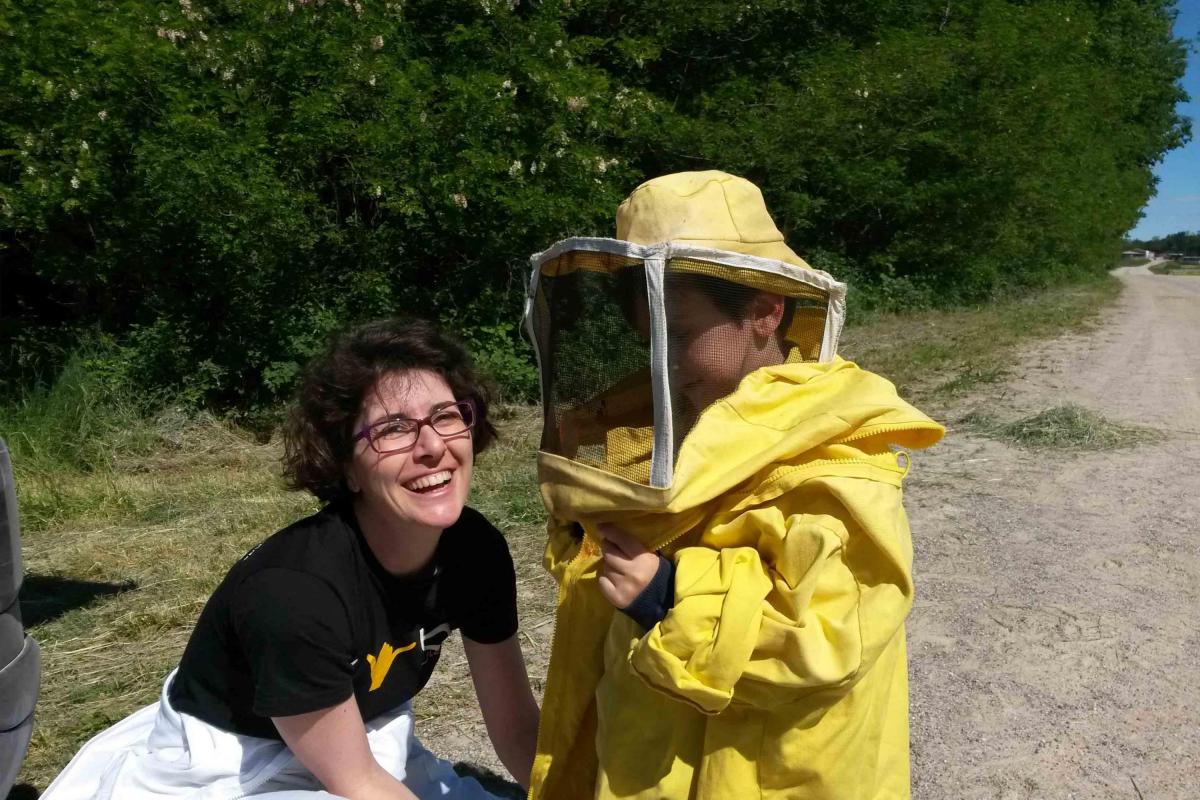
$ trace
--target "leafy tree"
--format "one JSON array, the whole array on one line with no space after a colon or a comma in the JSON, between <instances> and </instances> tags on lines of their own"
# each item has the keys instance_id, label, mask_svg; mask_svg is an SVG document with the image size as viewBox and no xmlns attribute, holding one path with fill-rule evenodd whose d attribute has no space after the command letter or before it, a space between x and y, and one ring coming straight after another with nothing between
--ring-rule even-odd
<instances>
[{"instance_id":1,"label":"leafy tree","mask_svg":"<svg viewBox=\"0 0 1200 800\"><path fill-rule=\"evenodd\" d=\"M1200 255L1200 232L1187 232L1181 231L1161 237L1144 240L1133 240L1126 243L1130 247L1141 249L1147 249L1161 253L1176 252L1191 256Z\"/></svg>"},{"instance_id":2,"label":"leafy tree","mask_svg":"<svg viewBox=\"0 0 1200 800\"><path fill-rule=\"evenodd\" d=\"M142 387L167 386L199 402L249 407L287 392L301 364L333 329L355 320L395 313L434 315L460 331L512 396L531 396L537 382L515 324L523 304L529 254L566 235L611 234L613 208L640 180L669 170L722 168L758 181L789 240L854 284L860 300L904 304L971 300L1097 270L1109 263L1154 187L1151 166L1189 134L1177 112L1185 45L1171 35L1173 5L1163 0L984 0L964 5L906 0L766 0L754 4L668 0L438 0L178 0L174 5L140 0L0 0L0 359L9 388L50 374L88 330L117 338L122 369Z\"/></svg>"}]
</instances>

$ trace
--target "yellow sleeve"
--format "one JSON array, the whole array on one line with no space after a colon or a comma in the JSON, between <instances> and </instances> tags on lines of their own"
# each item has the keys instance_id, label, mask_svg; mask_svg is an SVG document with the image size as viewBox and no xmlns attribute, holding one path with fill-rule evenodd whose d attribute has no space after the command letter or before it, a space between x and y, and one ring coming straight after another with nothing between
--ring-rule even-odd
<instances>
[{"instance_id":1,"label":"yellow sleeve","mask_svg":"<svg viewBox=\"0 0 1200 800\"><path fill-rule=\"evenodd\" d=\"M902 626L912 602L911 547L898 486L857 478L829 478L817 493L809 490L746 511L710 532L705 542L737 541L749 544L718 549L702 546L683 548L676 553L675 602L667 617L633 645L630 666L649 685L688 702L707 713L718 713L732 702L771 708L824 693L832 703L862 675Z\"/></svg>"}]
</instances>

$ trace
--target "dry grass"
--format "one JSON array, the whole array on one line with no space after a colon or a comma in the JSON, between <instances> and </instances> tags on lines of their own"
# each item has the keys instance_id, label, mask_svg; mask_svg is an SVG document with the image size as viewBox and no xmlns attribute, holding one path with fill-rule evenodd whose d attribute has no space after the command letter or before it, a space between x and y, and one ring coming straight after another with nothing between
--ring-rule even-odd
<instances>
[{"instance_id":1,"label":"dry grass","mask_svg":"<svg viewBox=\"0 0 1200 800\"><path fill-rule=\"evenodd\" d=\"M309 498L285 491L277 478L279 443L262 443L220 420L169 413L107 438L100 457L84 469L33 457L14 458L25 533L26 586L22 600L31 631L42 645L44 670L34 736L19 782L43 789L88 737L157 697L163 679L175 665L203 604L228 567L263 537L316 508ZM935 312L874 318L847 331L844 350L851 357L893 379L905 393L923 402L985 382L1003 380L1018 342L1082 324L1117 291L1110 283L1051 293L976 311ZM544 514L537 491L535 455L541 417L535 408L501 407L496 413L501 439L477 466L471 502L506 533L517 565L522 640L534 685L540 694L553 627L553 585L541 566ZM432 682L416 703L424 739L435 751L498 768L482 727L461 648L448 644Z\"/></svg>"},{"instance_id":2,"label":"dry grass","mask_svg":"<svg viewBox=\"0 0 1200 800\"><path fill-rule=\"evenodd\" d=\"M22 596L23 611L43 652L43 672L34 735L21 780L42 789L88 736L155 699L163 678L174 667L202 606L227 567L267 533L312 509L312 501L284 491L275 477L278 446L260 443L208 417L173 425L167 419L154 422L171 431L158 447L136 462L124 462L118 453L112 470L47 474L18 469L17 481L24 526L25 587Z\"/></svg>"},{"instance_id":3,"label":"dry grass","mask_svg":"<svg viewBox=\"0 0 1200 800\"><path fill-rule=\"evenodd\" d=\"M1076 450L1085 451L1108 450L1132 447L1161 438L1161 434L1153 429L1113 422L1086 408L1075 405L1065 405L1052 408L1029 417L1003 423L981 414L971 414L961 422L968 427L985 435L1030 449Z\"/></svg>"}]
</instances>

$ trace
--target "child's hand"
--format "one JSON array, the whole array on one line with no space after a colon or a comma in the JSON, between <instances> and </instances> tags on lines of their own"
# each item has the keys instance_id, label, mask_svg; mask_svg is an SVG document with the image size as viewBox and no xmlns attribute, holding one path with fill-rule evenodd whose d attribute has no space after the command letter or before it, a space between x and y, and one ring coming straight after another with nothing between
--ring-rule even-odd
<instances>
[{"instance_id":1,"label":"child's hand","mask_svg":"<svg viewBox=\"0 0 1200 800\"><path fill-rule=\"evenodd\" d=\"M601 546L603 558L599 580L599 586L604 597L617 609L623 609L629 606L653 579L659 567L659 558L657 554L646 549L639 540L611 524L601 524L598 530L605 539Z\"/></svg>"}]
</instances>

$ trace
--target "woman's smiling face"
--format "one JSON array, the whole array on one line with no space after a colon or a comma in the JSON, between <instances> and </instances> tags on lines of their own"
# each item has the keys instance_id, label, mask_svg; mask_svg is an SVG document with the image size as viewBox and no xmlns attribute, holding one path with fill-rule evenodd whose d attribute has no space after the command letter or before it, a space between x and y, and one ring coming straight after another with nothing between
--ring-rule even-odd
<instances>
[{"instance_id":1,"label":"woman's smiling face","mask_svg":"<svg viewBox=\"0 0 1200 800\"><path fill-rule=\"evenodd\" d=\"M399 529L440 531L457 521L467 500L473 461L473 444L470 430L445 437L426 424L419 427L417 438L411 449L381 454L375 451L365 437L358 440L346 472L347 483L356 494L356 506L372 518L387 522ZM356 432L390 418L422 419L457 401L446 381L436 373L428 370L412 370L384 375L366 395L355 428Z\"/></svg>"}]
</instances>

